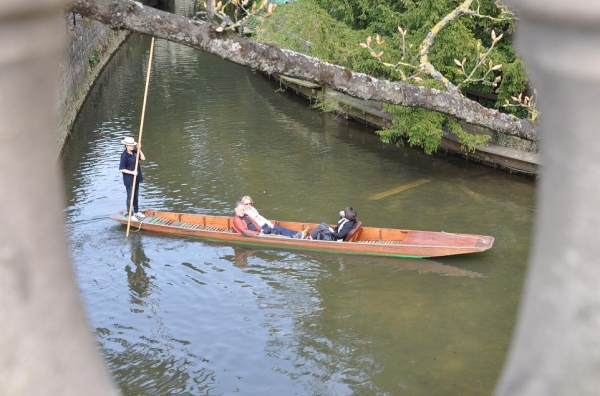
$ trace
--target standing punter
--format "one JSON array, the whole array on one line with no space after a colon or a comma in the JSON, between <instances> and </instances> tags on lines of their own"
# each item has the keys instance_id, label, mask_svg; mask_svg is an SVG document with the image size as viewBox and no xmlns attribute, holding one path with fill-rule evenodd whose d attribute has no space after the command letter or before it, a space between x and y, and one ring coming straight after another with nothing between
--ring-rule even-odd
<instances>
[{"instance_id":1,"label":"standing punter","mask_svg":"<svg viewBox=\"0 0 600 396\"><path fill-rule=\"evenodd\" d=\"M133 185L134 175L137 175L136 182L133 204L133 211L134 215L137 219L141 220L146 216L139 212L138 202L139 192L139 185L143 180L142 170L140 164L138 164L138 171L135 170L136 161L136 157L139 149L139 160L142 161L146 159L141 149L141 144L138 144L133 137L126 137L120 142L125 145L125 150L122 152L120 162L119 169L123 176L123 182L125 186L127 195L126 212L126 217L129 212L129 208L131 203L131 197Z\"/></svg>"}]
</instances>

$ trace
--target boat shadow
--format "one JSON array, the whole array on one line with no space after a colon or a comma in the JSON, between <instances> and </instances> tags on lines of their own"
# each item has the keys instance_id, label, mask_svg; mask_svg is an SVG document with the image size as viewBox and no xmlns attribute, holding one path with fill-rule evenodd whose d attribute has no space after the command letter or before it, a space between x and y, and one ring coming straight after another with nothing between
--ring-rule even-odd
<instances>
[{"instance_id":1,"label":"boat shadow","mask_svg":"<svg viewBox=\"0 0 600 396\"><path fill-rule=\"evenodd\" d=\"M466 277L473 278L484 278L485 276L481 273L464 269L429 259L423 259L383 257L373 257L367 258L350 256L352 257L344 257L340 265L343 265L342 270L350 266L358 266L362 267L369 266L377 266L386 268L393 271L415 271L421 274L436 274L440 276Z\"/></svg>"},{"instance_id":2,"label":"boat shadow","mask_svg":"<svg viewBox=\"0 0 600 396\"><path fill-rule=\"evenodd\" d=\"M481 273L464 269L428 259L418 259L387 257L377 257L342 255L333 253L331 254L319 252L301 252L311 261L322 262L330 262L334 259L339 265L341 270L354 266L358 267L373 266L384 267L392 270L411 271L415 271L421 274L436 274L440 276L447 276L477 278L484 278L485 276ZM234 252L233 256L228 257L236 267L243 268L247 268L252 266L248 259L255 257L261 260L265 260L273 259L280 260L281 256L271 256L269 253L270 249L261 249L237 246L232 246Z\"/></svg>"}]
</instances>

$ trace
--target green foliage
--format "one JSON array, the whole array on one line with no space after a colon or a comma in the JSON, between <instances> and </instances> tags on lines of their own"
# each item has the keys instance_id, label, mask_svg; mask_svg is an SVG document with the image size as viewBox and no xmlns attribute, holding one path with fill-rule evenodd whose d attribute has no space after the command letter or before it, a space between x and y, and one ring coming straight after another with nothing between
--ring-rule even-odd
<instances>
[{"instance_id":1,"label":"green foliage","mask_svg":"<svg viewBox=\"0 0 600 396\"><path fill-rule=\"evenodd\" d=\"M311 105L311 107L321 112L322 113L329 113L334 112L336 108L335 104L327 102L328 101L317 101Z\"/></svg>"},{"instance_id":2,"label":"green foliage","mask_svg":"<svg viewBox=\"0 0 600 396\"><path fill-rule=\"evenodd\" d=\"M465 150L470 152L474 152L477 147L485 144L491 140L492 136L488 135L471 134L465 131L462 127L456 120L446 116L445 126L449 131L457 136L462 145Z\"/></svg>"},{"instance_id":3,"label":"green foliage","mask_svg":"<svg viewBox=\"0 0 600 396\"><path fill-rule=\"evenodd\" d=\"M437 150L440 141L445 133L442 129L443 124L446 117L442 114L418 108L412 108L396 106L384 106L387 111L394 115L394 119L391 127L377 132L384 143L394 143L398 145L402 145L405 138L410 146L417 146L422 147L427 154L431 154Z\"/></svg>"},{"instance_id":4,"label":"green foliage","mask_svg":"<svg viewBox=\"0 0 600 396\"><path fill-rule=\"evenodd\" d=\"M397 79L398 75L392 70L373 60L369 53L360 48L358 43L368 35L373 34L373 31L354 31L344 24L335 20L324 10L317 6L313 0L304 0L278 7L276 11L270 18L266 19L256 28L254 38L258 41L268 43L275 43L279 46L333 63L347 67L353 70L369 74L379 78L392 79Z\"/></svg>"},{"instance_id":5,"label":"green foliage","mask_svg":"<svg viewBox=\"0 0 600 396\"><path fill-rule=\"evenodd\" d=\"M442 114L423 109L388 105L384 105L385 110L394 116L391 128L385 128L377 132L381 140L385 143L394 143L398 145L403 145L405 140L412 146L422 147L426 154L430 154L436 152L443 136L450 132L456 135L459 139L465 150L473 152L477 147L486 143L492 138L488 135L470 134L463 129L458 121L452 118Z\"/></svg>"},{"instance_id":6,"label":"green foliage","mask_svg":"<svg viewBox=\"0 0 600 396\"><path fill-rule=\"evenodd\" d=\"M370 29L384 35L389 35L396 32L396 26L400 25L401 16L414 1L408 0L396 0L394 1L386 0L315 0L317 4L335 19L344 23L351 28L355 30L361 30Z\"/></svg>"},{"instance_id":7,"label":"green foliage","mask_svg":"<svg viewBox=\"0 0 600 396\"><path fill-rule=\"evenodd\" d=\"M89 55L88 59L90 67L92 68L99 63L102 53L102 48L99 44L94 51Z\"/></svg>"},{"instance_id":8,"label":"green foliage","mask_svg":"<svg viewBox=\"0 0 600 396\"><path fill-rule=\"evenodd\" d=\"M467 69L471 69L475 66L476 60L473 54L477 54L476 47L477 41L473 36L472 31L467 27L460 23L452 23L440 32L431 50L430 58L430 62L436 66L440 72L446 76L450 81L457 85L464 79L464 76L459 74L453 59L467 59ZM478 71L474 78L482 77L482 71Z\"/></svg>"},{"instance_id":9,"label":"green foliage","mask_svg":"<svg viewBox=\"0 0 600 396\"><path fill-rule=\"evenodd\" d=\"M513 62L505 64L503 67L503 79L500 85L496 91L498 95L498 100L496 104L496 107L500 108L506 99L510 101L511 96L516 96L521 92L526 90L528 82L526 75L524 66L521 60L517 58ZM519 107L510 107L503 110L520 118L527 118L527 110Z\"/></svg>"},{"instance_id":10,"label":"green foliage","mask_svg":"<svg viewBox=\"0 0 600 396\"><path fill-rule=\"evenodd\" d=\"M257 28L255 38L259 41L271 43L380 78L396 81L401 79L401 74L393 68L384 66L381 61L394 64L400 61L418 63L418 48L432 28L459 4L454 0L303 0L296 3L279 6L272 17L261 22ZM476 81L465 84L461 89L497 95L497 100L489 99L478 100L482 105L508 112L522 118L527 117L527 111L521 107L503 108L504 101L524 91L527 86L527 78L522 62L516 57L510 38L514 28L514 20L499 21L463 15L454 20L438 33L429 51L429 61L457 87L466 77L460 73L453 59L465 60L465 70L472 70L477 61L478 53L487 51L492 44L491 32L504 37L494 46L489 58L496 64L502 64L502 69L493 71L492 80L498 76L502 78L496 87ZM447 131L451 131L458 136L465 149L470 150L485 142L490 137L466 133L456 121L446 116L421 109L411 109L392 106L389 110L397 117L392 127L379 133L382 141L399 144L405 140L412 146L421 146L427 154L436 151L441 138ZM385 42L381 60L373 58L368 51L358 46L369 36L375 37L378 33ZM494 0L482 0L474 3L480 13L492 17L499 17L501 13ZM406 38L406 46L412 45L407 58L402 59L402 38L398 31L398 26L408 31ZM418 75L424 79L416 84L439 89L445 89L440 83L424 75ZM481 79L487 70L487 66L474 72L473 80ZM404 66L403 71L406 76L414 75L414 70Z\"/></svg>"},{"instance_id":11,"label":"green foliage","mask_svg":"<svg viewBox=\"0 0 600 396\"><path fill-rule=\"evenodd\" d=\"M259 24L259 18L255 16L250 16L246 21L246 22L245 26L254 31L256 30Z\"/></svg>"}]
</instances>

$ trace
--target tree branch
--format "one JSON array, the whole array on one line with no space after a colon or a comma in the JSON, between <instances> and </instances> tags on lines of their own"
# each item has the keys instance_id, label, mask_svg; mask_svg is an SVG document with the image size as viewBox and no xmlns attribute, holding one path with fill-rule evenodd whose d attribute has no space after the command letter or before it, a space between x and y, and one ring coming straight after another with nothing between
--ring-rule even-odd
<instances>
[{"instance_id":1,"label":"tree branch","mask_svg":"<svg viewBox=\"0 0 600 396\"><path fill-rule=\"evenodd\" d=\"M448 91L455 94L459 92L458 87L453 84L429 62L428 58L429 50L439 32L451 22L469 10L473 0L467 0L448 14L433 27L427 34L419 48L420 60L420 66L419 66L423 73L431 75L431 77L443 84Z\"/></svg>"},{"instance_id":2,"label":"tree branch","mask_svg":"<svg viewBox=\"0 0 600 396\"><path fill-rule=\"evenodd\" d=\"M148 7L129 0L76 0L73 4L71 10L116 28L123 28L180 43L218 56L224 59L270 74L277 73L327 86L360 99L377 101L409 107L418 107L439 112L466 122L530 140L538 140L538 134L535 124L495 110L486 108L464 97L428 88L411 85L404 82L392 82L378 79L304 55L269 45L253 42L230 32L218 33L205 22L195 21Z\"/></svg>"}]
</instances>

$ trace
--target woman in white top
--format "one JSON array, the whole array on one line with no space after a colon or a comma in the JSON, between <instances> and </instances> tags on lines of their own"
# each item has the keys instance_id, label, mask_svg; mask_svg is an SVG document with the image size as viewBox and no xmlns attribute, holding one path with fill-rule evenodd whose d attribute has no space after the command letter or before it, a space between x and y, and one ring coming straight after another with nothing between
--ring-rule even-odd
<instances>
[{"instance_id":1,"label":"woman in white top","mask_svg":"<svg viewBox=\"0 0 600 396\"><path fill-rule=\"evenodd\" d=\"M240 199L240 201L244 206L246 215L247 215L257 222L262 229L265 234L279 234L290 237L301 237L301 240L305 238L308 230L300 231L294 231L278 225L275 225L263 216L259 214L258 210L253 206L253 199L249 196L245 196Z\"/></svg>"}]
</instances>

